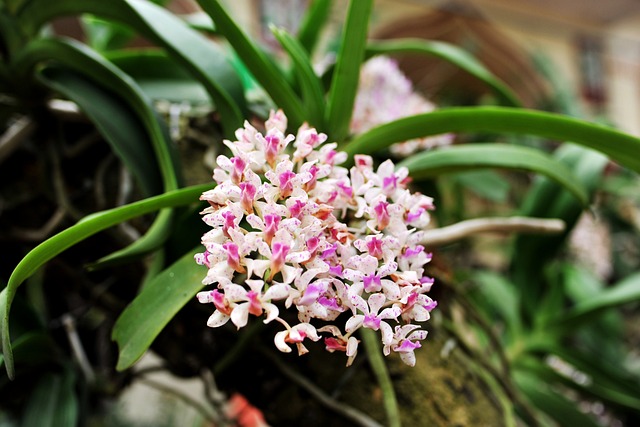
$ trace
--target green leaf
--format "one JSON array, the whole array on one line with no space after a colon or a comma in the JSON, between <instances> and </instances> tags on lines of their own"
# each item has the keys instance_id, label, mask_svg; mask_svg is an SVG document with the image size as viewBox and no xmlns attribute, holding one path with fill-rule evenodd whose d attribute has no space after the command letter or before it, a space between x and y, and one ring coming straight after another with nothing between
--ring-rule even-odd
<instances>
[{"instance_id":1,"label":"green leaf","mask_svg":"<svg viewBox=\"0 0 640 427\"><path fill-rule=\"evenodd\" d=\"M72 372L69 371L63 375L48 374L42 378L27 401L21 425L23 427L75 427L78 422L79 407L77 398L74 388L75 379Z\"/></svg>"},{"instance_id":2,"label":"green leaf","mask_svg":"<svg viewBox=\"0 0 640 427\"><path fill-rule=\"evenodd\" d=\"M508 197L511 186L507 179L494 171L488 170L478 170L480 171L461 172L455 174L455 181L478 196L495 203L502 203L506 202Z\"/></svg>"},{"instance_id":3,"label":"green leaf","mask_svg":"<svg viewBox=\"0 0 640 427\"><path fill-rule=\"evenodd\" d=\"M383 54L383 55L404 54L420 54L432 56L442 59L456 66L470 74L486 84L496 95L502 104L509 106L520 106L521 104L514 93L471 54L465 50L455 45L446 42L407 38L408 39L397 39L389 41L378 41L370 42L367 46L367 57Z\"/></svg>"},{"instance_id":4,"label":"green leaf","mask_svg":"<svg viewBox=\"0 0 640 427\"><path fill-rule=\"evenodd\" d=\"M397 165L407 167L412 178L417 180L436 176L441 174L474 169L491 168L501 168L519 170L527 170L542 174L552 179L562 185L574 194L577 199L584 205L588 205L588 199L585 190L576 183L571 171L562 164L540 150L515 145L482 143L484 144L472 144L456 145L436 150L421 152L402 161Z\"/></svg>"},{"instance_id":5,"label":"green leaf","mask_svg":"<svg viewBox=\"0 0 640 427\"><path fill-rule=\"evenodd\" d=\"M43 331L36 331L32 330L22 334L13 342L14 356L21 361L21 366L31 368L34 366L52 362L55 354L51 337ZM4 363L4 359L2 354L0 354L0 368Z\"/></svg>"},{"instance_id":6,"label":"green leaf","mask_svg":"<svg viewBox=\"0 0 640 427\"><path fill-rule=\"evenodd\" d=\"M149 136L135 114L127 104L110 92L93 83L79 73L50 65L39 73L40 80L48 86L76 103L89 118L103 136L110 144L114 151L137 179L145 195L159 194L163 190L161 174L156 162Z\"/></svg>"},{"instance_id":7,"label":"green leaf","mask_svg":"<svg viewBox=\"0 0 640 427\"><path fill-rule=\"evenodd\" d=\"M119 95L136 114L143 125L148 136L138 139L133 139L122 130L116 133L110 116L105 116L99 104L94 104L95 99L86 98L91 87L88 83L82 86L62 70L41 73L44 82L80 101L90 117L97 120L96 124L99 130L109 131L103 134L112 144L117 154L126 155L125 163L132 166L147 165L148 160L136 158L140 156L147 156L144 145L148 137L153 144L154 156L161 171L164 191L178 188L177 161L170 139L151 105L150 101L131 78L86 46L72 40L54 39L39 39L29 44L16 61L16 67L25 71L35 67L40 63L49 61L61 63L93 79L96 85L103 86ZM154 250L162 244L171 224L172 211L164 210L157 216L152 226L143 237L127 247L99 261L103 264L134 258ZM145 181L157 179L152 170L132 170ZM140 145L140 149L135 149L134 144ZM145 177L144 173L150 173L151 177Z\"/></svg>"},{"instance_id":8,"label":"green leaf","mask_svg":"<svg viewBox=\"0 0 640 427\"><path fill-rule=\"evenodd\" d=\"M300 84L302 92L302 98L306 114L306 121L312 126L320 129L324 129L324 93L321 81L314 71L309 57L302 46L289 34L285 30L272 27L271 30L278 41L289 55L293 62L295 74Z\"/></svg>"},{"instance_id":9,"label":"green leaf","mask_svg":"<svg viewBox=\"0 0 640 427\"><path fill-rule=\"evenodd\" d=\"M611 286L587 299L581 301L569 310L564 312L554 320L554 327L561 328L565 330L571 330L598 317L596 315L608 309L614 308L626 304L640 301L640 273L636 273Z\"/></svg>"},{"instance_id":10,"label":"green leaf","mask_svg":"<svg viewBox=\"0 0 640 427\"><path fill-rule=\"evenodd\" d=\"M108 2L76 0L58 0L54 2L47 0L32 0L20 13L18 17L21 26L27 34L35 35L40 28L54 18L61 16L76 15L88 13L128 25L141 35L163 48L203 84L216 106L226 135L231 136L237 128L242 127L243 113L246 108L242 86L237 74L222 49L190 27L180 19L164 9L148 1L136 0L112 0Z\"/></svg>"},{"instance_id":11,"label":"green leaf","mask_svg":"<svg viewBox=\"0 0 640 427\"><path fill-rule=\"evenodd\" d=\"M422 137L451 132L477 132L484 131L504 133L530 134L562 141L569 141L595 149L605 154L615 161L635 171L640 173L640 139L608 127L556 114L524 109L504 107L463 107L442 109L429 113L412 116L379 126L359 135L341 148L350 155L371 153L384 149L394 143Z\"/></svg>"},{"instance_id":12,"label":"green leaf","mask_svg":"<svg viewBox=\"0 0 640 427\"><path fill-rule=\"evenodd\" d=\"M540 266L544 264L557 254L562 247L566 237L583 212L583 206L576 202L575 198L556 183L544 177L537 177L522 204L521 215L545 218L557 218L563 220L567 225L565 232L559 235L551 236L520 235L516 237L513 253L511 269L513 273L513 281L525 296L523 300L530 302L522 307L531 316L535 316L536 305L547 288ZM587 190L588 194L592 194L596 189L608 160L605 156L595 151L586 149L572 144L565 144L554 152L554 158L568 166L573 172L577 183Z\"/></svg>"},{"instance_id":13,"label":"green leaf","mask_svg":"<svg viewBox=\"0 0 640 427\"><path fill-rule=\"evenodd\" d=\"M2 339L2 347L7 371L10 378L14 377L14 369L12 347L9 331L9 318L10 308L18 287L40 267L65 250L77 243L103 230L119 223L160 209L191 204L197 201L202 192L210 189L213 184L203 184L169 192L130 204L89 215L76 224L53 236L37 246L26 255L15 268L10 277L6 287L0 293L0 316Z\"/></svg>"},{"instance_id":14,"label":"green leaf","mask_svg":"<svg viewBox=\"0 0 640 427\"><path fill-rule=\"evenodd\" d=\"M85 15L81 19L82 28L86 36L87 44L97 51L104 52L111 50L123 48L133 37L134 33L131 28L122 25L115 22L112 22L89 15Z\"/></svg>"},{"instance_id":15,"label":"green leaf","mask_svg":"<svg viewBox=\"0 0 640 427\"><path fill-rule=\"evenodd\" d=\"M533 375L528 372L518 371L514 371L513 376L516 384L536 407L547 414L562 426L598 427L599 425L594 419L583 413L579 409L577 404L569 401L562 395L554 391L546 384Z\"/></svg>"},{"instance_id":16,"label":"green leaf","mask_svg":"<svg viewBox=\"0 0 640 427\"><path fill-rule=\"evenodd\" d=\"M313 54L322 30L328 19L333 2L332 0L314 0L304 16L297 35L298 40L300 44L310 56Z\"/></svg>"},{"instance_id":17,"label":"green leaf","mask_svg":"<svg viewBox=\"0 0 640 427\"><path fill-rule=\"evenodd\" d=\"M342 141L349 135L349 128L359 82L360 69L364 56L367 34L369 17L372 9L372 0L350 0L345 25L343 30L340 48L328 95L326 116L327 132L333 141Z\"/></svg>"},{"instance_id":18,"label":"green leaf","mask_svg":"<svg viewBox=\"0 0 640 427\"><path fill-rule=\"evenodd\" d=\"M512 335L512 338L517 338L518 333L521 329L520 315L518 311L519 301L519 296L514 286L504 276L488 271L478 271L473 273L473 280L479 283L475 290L484 297L484 302L478 305L485 308L485 311L495 311L504 321L507 328Z\"/></svg>"},{"instance_id":19,"label":"green leaf","mask_svg":"<svg viewBox=\"0 0 640 427\"><path fill-rule=\"evenodd\" d=\"M26 74L39 64L50 62L61 64L91 79L96 86L105 88L116 93L138 116L153 146L157 163L161 171L165 190L172 190L178 187L175 162L170 142L165 137L160 122L151 105L150 101L131 78L101 56L84 45L70 39L38 39L28 44L15 62L16 69ZM59 71L61 82L54 81L54 71L52 76L43 75L45 83L50 83L66 93L77 96L78 100L83 102L82 107L86 107L91 118L100 119L96 123L100 130L109 128L110 132L104 135L109 141L119 145L114 146L117 153L126 152L125 145L132 144L133 139L119 132L117 140L113 135L113 126L104 122L110 119L97 111L100 105L91 105L92 100L88 98L87 91L92 90L86 84L76 89L72 79L66 78ZM141 162L133 159L122 159L127 163ZM140 151L129 156L148 155ZM151 173L146 168L139 173Z\"/></svg>"},{"instance_id":20,"label":"green leaf","mask_svg":"<svg viewBox=\"0 0 640 427\"><path fill-rule=\"evenodd\" d=\"M235 52L278 107L284 111L288 118L292 127L297 127L306 120L302 103L289 84L281 71L277 69L271 61L266 58L264 53L259 49L255 45L229 15L217 0L198 0L199 4L205 12L209 14L214 22L219 33L224 36L231 45Z\"/></svg>"},{"instance_id":21,"label":"green leaf","mask_svg":"<svg viewBox=\"0 0 640 427\"><path fill-rule=\"evenodd\" d=\"M590 354L580 349L556 343L552 343L532 350L547 352L556 356L577 370L589 376L591 383L601 388L605 388L609 390L614 390L618 393L638 398L640 395L640 380L637 375L634 375L624 369L622 365L618 363L611 363L599 356Z\"/></svg>"},{"instance_id":22,"label":"green leaf","mask_svg":"<svg viewBox=\"0 0 640 427\"><path fill-rule=\"evenodd\" d=\"M164 52L158 49L142 48L144 49L129 49L111 52L106 56L111 62L135 80L142 90L151 100L164 100L175 103L186 103L211 106L211 100L202 84Z\"/></svg>"},{"instance_id":23,"label":"green leaf","mask_svg":"<svg viewBox=\"0 0 640 427\"><path fill-rule=\"evenodd\" d=\"M194 250L188 253L147 283L141 292L123 312L117 320L112 333L112 339L117 342L120 351L117 366L117 370L123 370L129 367L141 357L164 327L187 302L193 299L197 292L203 288L202 279L206 273L206 269L194 262L194 254L200 251Z\"/></svg>"},{"instance_id":24,"label":"green leaf","mask_svg":"<svg viewBox=\"0 0 640 427\"><path fill-rule=\"evenodd\" d=\"M389 427L400 427L401 423L400 418L400 410L390 374L384 359L381 353L380 343L377 335L373 330L366 328L361 328L360 333L371 368L375 376L382 393L382 401L385 411Z\"/></svg>"},{"instance_id":25,"label":"green leaf","mask_svg":"<svg viewBox=\"0 0 640 427\"><path fill-rule=\"evenodd\" d=\"M573 389L585 396L604 401L605 403L623 407L640 412L640 400L637 396L631 395L623 388L612 387L610 384L606 385L601 384L591 378L587 372L579 372L590 378L586 381L575 381L572 375L564 375L554 370L547 364L533 357L527 357L526 360L519 360L517 363L517 369L521 369L531 373L537 378L543 380L549 384L558 383Z\"/></svg>"}]
</instances>

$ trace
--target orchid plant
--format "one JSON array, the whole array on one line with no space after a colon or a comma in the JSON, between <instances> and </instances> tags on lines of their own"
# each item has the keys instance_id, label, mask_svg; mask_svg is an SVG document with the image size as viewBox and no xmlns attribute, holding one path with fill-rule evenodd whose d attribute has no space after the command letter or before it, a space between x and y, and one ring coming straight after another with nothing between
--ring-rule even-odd
<instances>
[{"instance_id":1,"label":"orchid plant","mask_svg":"<svg viewBox=\"0 0 640 427\"><path fill-rule=\"evenodd\" d=\"M553 155L520 144L490 143L452 144L453 134L478 132L528 134L560 141L570 141L598 151L628 169L640 173L640 140L610 128L561 115L521 108L514 94L468 52L446 43L410 39L387 41L367 40L372 0L350 0L335 63L319 76L310 61L333 2L326 0L313 1L297 36L275 27L271 30L289 59L286 65L273 60L247 36L218 0L197 0L208 18L194 27L158 6L143 0L84 1L76 0L0 0L0 91L21 107L17 114L38 114L27 111L34 94L68 98L81 108L135 177L142 197L125 205L92 213L37 245L16 265L0 295L3 364L10 380L26 373L21 359L43 335L9 327L11 307L21 285L61 252L110 227L149 213L158 212L141 238L92 264L93 269L153 256L139 293L118 316L111 334L119 349L116 370L126 371L149 349L162 330L192 300L206 304L208 320L203 316L201 325L246 327L251 315L280 326L273 339L279 351L305 353L309 341L321 341L328 352L344 352L350 366L362 342L382 388L389 425L398 426L401 417L390 374L376 357L395 353L410 367L428 332L422 326L437 304L428 294L433 283L427 268L434 241L448 242L485 229L539 231L545 227L530 225L529 218L499 218L495 221L465 222L432 229L430 212L439 201L425 195L424 181L460 171L495 168L537 173L547 180L535 183L522 211L540 217L561 216L570 227L572 214L588 206L594 187L581 166L581 160L604 168L604 156L573 147ZM559 413L544 398L562 399L550 391L541 398L535 386L541 352L560 354L559 340L596 313L640 298L635 278L588 298L565 313L555 299L540 295L544 287L526 281L541 270L538 260L551 254L542 250L525 258L514 256L514 272L524 297L501 301L508 291L492 299L492 307L508 318L520 308L526 318L513 320L509 360L515 381L527 397L522 399L507 377L494 389L514 400L520 418L533 425L545 417L530 409L530 402L562 424L568 414L586 423L577 410ZM175 88L197 88L215 112L216 125L223 138L213 174L214 181L186 187L164 122L157 116L149 87L173 83L163 94L178 92ZM454 64L484 83L498 105L438 109L414 91L387 55L431 55ZM41 29L55 17L88 13L123 24L155 43L154 50L99 52L88 45L49 34ZM610 384L603 373L591 387L554 376L551 380L632 411L640 410L638 399L619 397L638 388L636 383ZM270 117L258 117L241 83L243 70L248 70L272 107ZM52 410L70 426L79 414L71 375L65 378L64 400ZM210 228L205 234L183 233L179 218L200 199L203 221ZM198 31L213 32L227 40L231 55ZM519 254L541 247L522 238ZM516 425L513 409L505 405L505 424ZM186 249L168 258L177 237ZM538 307L545 307L545 319L535 318ZM402 159L397 165L387 158L389 152ZM202 247L189 251L201 236Z\"/></svg>"}]
</instances>

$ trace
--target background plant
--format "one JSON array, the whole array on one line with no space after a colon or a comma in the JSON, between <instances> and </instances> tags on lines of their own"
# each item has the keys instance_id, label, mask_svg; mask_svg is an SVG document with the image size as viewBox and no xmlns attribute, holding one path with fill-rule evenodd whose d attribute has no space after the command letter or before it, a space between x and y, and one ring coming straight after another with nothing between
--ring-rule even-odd
<instances>
[{"instance_id":1,"label":"background plant","mask_svg":"<svg viewBox=\"0 0 640 427\"><path fill-rule=\"evenodd\" d=\"M367 41L367 29L372 1L350 1L335 64L322 76L315 75L310 60L332 2L314 1L297 37L275 27L272 32L290 59L284 67L248 38L216 0L199 0L200 5L211 18L215 28L273 103L288 115L292 131L306 120L349 154L371 154L380 162L391 143L449 132L486 135L525 134L583 146L563 145L552 154L521 144L517 138L507 143L481 141L417 154L404 160L418 189L428 194L436 187L447 193L451 174L497 168L541 174L512 211L527 216L563 219L568 229L562 236L517 236L510 258L510 269L502 274L469 271L441 283L470 314L468 324L445 322L493 380L493 391L515 402L515 415L505 406L505 422L513 423L517 416L529 424L546 424L551 418L561 424L595 422L578 410L566 389L605 402L625 417L638 417L638 379L631 372L608 367L621 365L624 349L605 355L611 364L598 364L590 353L593 343L608 342L620 332L611 308L638 300L640 287L634 274L607 288L575 265L556 262L567 234L595 193L608 158L633 171L640 172L639 140L610 128L557 114L522 109L510 91L465 51L447 44L419 40ZM142 1L7 1L0 3L1 39L0 90L9 109L6 132L35 131L37 122L45 136L60 124L49 101L52 94L74 100L136 179L136 201L98 213L90 201L75 216L60 190L50 205L61 204L76 222L31 250L15 266L1 295L3 362L10 378L17 377L16 383L2 382L9 391L36 366L38 372L54 371L53 376L30 382L45 396L55 392L61 401L50 413L64 425L72 425L79 415L77 391L81 382L77 374L82 359L74 352L74 363L53 333L32 318L46 319L48 290L41 288L48 275L39 268L67 249L112 226L149 213L159 212L140 226L145 234L130 245L112 242L76 259L78 263L94 262L92 268L112 266L150 256L126 282L141 289L118 289L112 293L129 306L123 310L117 302L104 311L118 315L111 334L119 347L117 369L124 372L148 349L162 330L200 290L202 271L191 261L202 230L189 218L197 217L194 202L209 183L182 188L182 169L164 123L149 96L150 82L165 82L164 92L189 86L199 101L212 103L217 119L214 131L229 139L250 111L237 69L232 66L231 55L161 7ZM501 106L460 107L439 110L386 123L357 136L348 133L362 60L379 53L433 55L457 65L486 83ZM89 14L108 21L108 41L90 38L90 45L49 35L41 29L57 16ZM143 52L115 49L130 32L142 35L158 47ZM400 423L384 364L375 369L384 385L390 425ZM548 356L555 356L590 379L586 382L553 369ZM449 225L452 212L465 208L443 202L437 215L442 225ZM505 325L501 334L488 325L494 318ZM23 297L16 291L24 282L31 291ZM473 344L465 340L467 329L478 336ZM101 21L89 20L95 34ZM42 357L29 360L36 348ZM62 353L57 357L48 357L52 349ZM463 285L475 283L471 293Z\"/></svg>"}]
</instances>

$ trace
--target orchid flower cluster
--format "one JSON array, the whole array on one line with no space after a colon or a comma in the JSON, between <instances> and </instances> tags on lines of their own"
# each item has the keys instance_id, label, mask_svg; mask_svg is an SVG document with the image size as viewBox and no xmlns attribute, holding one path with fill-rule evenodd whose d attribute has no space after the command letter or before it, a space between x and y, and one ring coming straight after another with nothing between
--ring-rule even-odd
<instances>
[{"instance_id":1,"label":"orchid flower cluster","mask_svg":"<svg viewBox=\"0 0 640 427\"><path fill-rule=\"evenodd\" d=\"M409 116L430 112L436 109L435 105L414 91L411 81L403 74L394 60L384 56L377 56L365 62L361 69L360 78L350 128L353 134L362 133L376 126ZM430 149L439 146L450 145L453 141L453 134L443 134L435 136L415 139L394 144L390 148L390 152L397 157L406 157L416 152Z\"/></svg>"},{"instance_id":2,"label":"orchid flower cluster","mask_svg":"<svg viewBox=\"0 0 640 427\"><path fill-rule=\"evenodd\" d=\"M339 165L347 160L347 153L336 151L337 143L325 143L327 136L304 124L295 136L286 134L287 120L282 111L272 112L266 123L264 135L247 122L236 133L237 142L225 141L234 157L218 156L213 178L218 185L200 196L210 204L203 212L203 221L213 228L201 238L206 251L195 256L196 262L209 268L203 284L216 285L215 289L197 293L200 303L211 303L216 308L206 324L217 328L231 321L238 329L247 326L249 315L264 317L264 323L278 321L284 328L275 335L275 345L281 352L292 352L291 344L295 344L300 355L308 352L303 340L319 341L324 333L325 350L346 352L348 367L356 356L359 341L353 334L362 327L380 332L384 355L396 352L410 367L415 364L414 351L428 334L413 322L426 322L437 303L426 295L434 281L424 275L424 266L432 257L420 243L423 229L430 221L429 210L433 209L432 198L407 190L408 172L406 168L395 169L391 161L384 161L375 171L372 158L364 155L355 156L355 165L349 170ZM291 325L279 315L282 307L297 314L297 324ZM339 319L347 319L342 327L337 323ZM311 322L324 324L318 328Z\"/></svg>"}]
</instances>

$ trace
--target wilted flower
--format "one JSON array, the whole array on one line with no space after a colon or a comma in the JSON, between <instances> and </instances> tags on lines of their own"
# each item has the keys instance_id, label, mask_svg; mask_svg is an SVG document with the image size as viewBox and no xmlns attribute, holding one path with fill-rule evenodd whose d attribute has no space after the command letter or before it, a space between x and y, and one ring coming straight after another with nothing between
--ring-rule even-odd
<instances>
[{"instance_id":1,"label":"wilted flower","mask_svg":"<svg viewBox=\"0 0 640 427\"><path fill-rule=\"evenodd\" d=\"M251 316L264 317L265 324L274 320L285 326L274 338L277 349L289 353L294 343L301 355L308 351L302 342L307 339L317 342L325 332L324 340L327 351L345 351L350 366L357 353L358 341L353 335L360 327L380 331L385 354L396 351L407 364L415 364L413 351L426 336L413 322L427 320L436 303L426 295L434 280L424 275L424 265L432 258L419 243L420 233L416 228L428 225L432 198L407 190L408 174L405 168L396 169L391 161L384 162L375 171L372 157L359 155L355 157L355 166L348 170L338 165L346 160L346 154L336 151L336 144L325 144L326 136L305 125L298 132L297 137L284 134L287 123L286 116L280 111L271 114L264 135L248 124L236 132L237 142L225 141L234 157L219 156L213 176L218 185L200 196L210 204L203 212L203 220L213 228L202 237L205 252L195 255L196 262L209 268L203 284L215 285L216 289L200 292L197 296L200 302L213 304L215 309L207 324L212 327L222 326L230 320L238 328L245 327ZM292 326L279 316L282 309L295 311L299 323ZM345 318L341 328L336 322Z\"/></svg>"}]
</instances>

